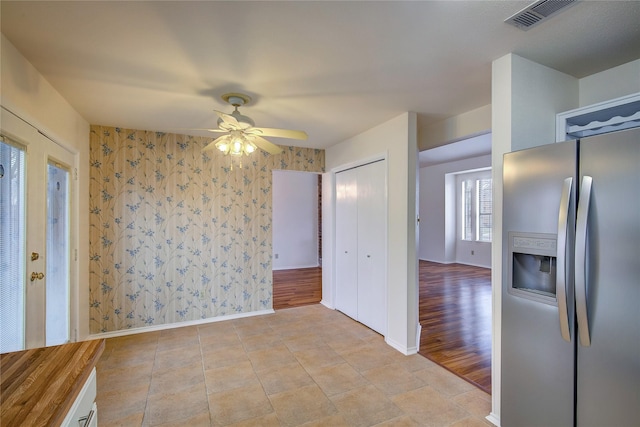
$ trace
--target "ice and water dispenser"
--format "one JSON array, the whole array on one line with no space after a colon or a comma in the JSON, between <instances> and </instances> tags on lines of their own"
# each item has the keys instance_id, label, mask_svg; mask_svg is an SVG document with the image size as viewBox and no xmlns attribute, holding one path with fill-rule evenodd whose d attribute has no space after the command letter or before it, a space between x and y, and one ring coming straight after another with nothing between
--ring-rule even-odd
<instances>
[{"instance_id":1,"label":"ice and water dispenser","mask_svg":"<svg viewBox=\"0 0 640 427\"><path fill-rule=\"evenodd\" d=\"M556 234L531 233L508 232L509 244L509 276L508 292L521 297L555 305L556 301Z\"/></svg>"}]
</instances>

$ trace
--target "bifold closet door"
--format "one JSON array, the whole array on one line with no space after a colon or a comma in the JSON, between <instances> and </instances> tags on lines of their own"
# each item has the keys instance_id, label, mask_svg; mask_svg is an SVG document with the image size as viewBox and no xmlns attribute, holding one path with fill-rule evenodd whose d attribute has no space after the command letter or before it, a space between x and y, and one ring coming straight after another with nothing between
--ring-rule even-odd
<instances>
[{"instance_id":1,"label":"bifold closet door","mask_svg":"<svg viewBox=\"0 0 640 427\"><path fill-rule=\"evenodd\" d=\"M386 258L386 169L384 160L357 168L358 208L357 220L358 236L358 293L357 308L358 316L357 320L385 336L387 323L386 294L387 287Z\"/></svg>"},{"instance_id":2,"label":"bifold closet door","mask_svg":"<svg viewBox=\"0 0 640 427\"><path fill-rule=\"evenodd\" d=\"M387 320L386 295L387 286L386 259L386 168L384 160L341 172L336 174L336 299L335 304L337 309L382 334L386 334Z\"/></svg>"},{"instance_id":3,"label":"bifold closet door","mask_svg":"<svg viewBox=\"0 0 640 427\"><path fill-rule=\"evenodd\" d=\"M357 255L358 243L358 229L357 224L358 218L357 173L357 169L351 169L336 174L336 296L335 305L338 310L357 320L358 316L357 308L358 294L358 259Z\"/></svg>"}]
</instances>

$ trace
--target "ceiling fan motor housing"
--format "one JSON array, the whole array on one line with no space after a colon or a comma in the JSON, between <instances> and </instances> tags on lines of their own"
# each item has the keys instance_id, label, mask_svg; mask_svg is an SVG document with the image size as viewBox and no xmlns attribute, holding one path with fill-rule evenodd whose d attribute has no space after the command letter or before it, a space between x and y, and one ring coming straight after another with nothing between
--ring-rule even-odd
<instances>
[{"instance_id":1,"label":"ceiling fan motor housing","mask_svg":"<svg viewBox=\"0 0 640 427\"><path fill-rule=\"evenodd\" d=\"M231 114L242 126L243 130L255 126L255 122L249 117L241 114L238 110L238 107L245 105L251 101L251 97L245 94L239 93L228 93L221 96L222 100L226 102L235 107L235 110ZM219 127L223 121L220 117L217 122Z\"/></svg>"},{"instance_id":2,"label":"ceiling fan motor housing","mask_svg":"<svg viewBox=\"0 0 640 427\"><path fill-rule=\"evenodd\" d=\"M228 99L228 103L229 103L235 107L237 107L245 105L247 103L246 98L244 98L237 96L230 96Z\"/></svg>"}]
</instances>

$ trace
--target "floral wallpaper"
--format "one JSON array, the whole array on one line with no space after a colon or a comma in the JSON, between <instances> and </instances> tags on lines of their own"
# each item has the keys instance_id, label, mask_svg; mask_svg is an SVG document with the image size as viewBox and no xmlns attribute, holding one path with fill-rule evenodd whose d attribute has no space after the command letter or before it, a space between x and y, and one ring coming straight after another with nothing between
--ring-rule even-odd
<instances>
[{"instance_id":1,"label":"floral wallpaper","mask_svg":"<svg viewBox=\"0 0 640 427\"><path fill-rule=\"evenodd\" d=\"M325 151L295 147L284 147L284 153L272 156L260 150L249 156L242 156L242 165L216 150L204 152L200 151L212 138L95 126L91 126L90 240L90 333L96 333L263 310L272 308L272 169L323 172Z\"/></svg>"}]
</instances>

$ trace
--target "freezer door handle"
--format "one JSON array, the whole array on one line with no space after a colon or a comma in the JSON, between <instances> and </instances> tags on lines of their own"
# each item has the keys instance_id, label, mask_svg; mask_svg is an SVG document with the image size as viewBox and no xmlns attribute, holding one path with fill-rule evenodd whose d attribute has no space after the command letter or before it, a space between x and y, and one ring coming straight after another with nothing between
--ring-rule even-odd
<instances>
[{"instance_id":1,"label":"freezer door handle","mask_svg":"<svg viewBox=\"0 0 640 427\"><path fill-rule=\"evenodd\" d=\"M581 345L586 347L590 346L590 337L587 306L587 279L586 275L587 239L587 232L590 200L592 187L592 177L588 176L583 176L577 212L576 225L575 254L575 287L576 309L579 336Z\"/></svg>"},{"instance_id":2,"label":"freezer door handle","mask_svg":"<svg viewBox=\"0 0 640 427\"><path fill-rule=\"evenodd\" d=\"M557 251L557 267L556 290L561 336L566 342L571 342L567 304L566 283L567 279L566 268L566 259L568 224L568 220L570 204L572 183L573 179L570 177L564 180L561 197L558 218Z\"/></svg>"}]
</instances>

